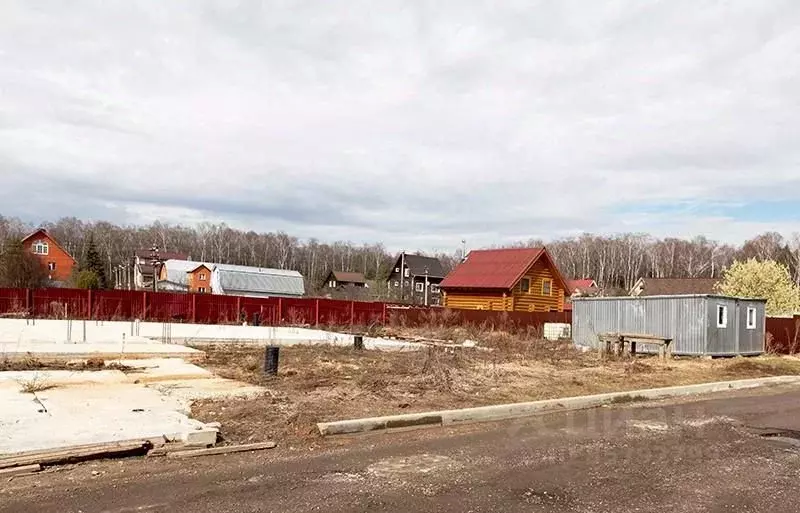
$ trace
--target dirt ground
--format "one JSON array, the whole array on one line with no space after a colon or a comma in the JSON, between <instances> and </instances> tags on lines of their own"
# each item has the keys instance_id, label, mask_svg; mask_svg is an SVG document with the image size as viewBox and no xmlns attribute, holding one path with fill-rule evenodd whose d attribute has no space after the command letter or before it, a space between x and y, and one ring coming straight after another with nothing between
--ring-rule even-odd
<instances>
[{"instance_id":1,"label":"dirt ground","mask_svg":"<svg viewBox=\"0 0 800 513\"><path fill-rule=\"evenodd\" d=\"M204 366L221 376L265 386L269 391L261 397L239 400L205 400L194 403L193 417L205 422L220 421L225 443L245 443L278 439L284 446L314 444L318 437L315 423L323 421L526 401L667 386L800 373L800 359L789 357L732 358L715 360L686 358L663 362L654 357L642 356L632 359L600 361L595 353L580 353L570 342L524 341L507 336L499 336L489 341L492 351L469 348L454 350L438 348L404 352L361 351L334 346L301 346L280 348L280 371L276 378L263 375L264 348L203 346L208 356Z\"/></svg>"}]
</instances>

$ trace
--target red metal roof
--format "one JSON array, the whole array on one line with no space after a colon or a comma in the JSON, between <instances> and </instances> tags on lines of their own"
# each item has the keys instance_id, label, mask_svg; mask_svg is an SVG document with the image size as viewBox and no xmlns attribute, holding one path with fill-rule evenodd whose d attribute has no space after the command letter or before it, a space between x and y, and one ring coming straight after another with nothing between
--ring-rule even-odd
<instances>
[{"instance_id":1,"label":"red metal roof","mask_svg":"<svg viewBox=\"0 0 800 513\"><path fill-rule=\"evenodd\" d=\"M459 265L441 282L440 287L445 289L452 288L510 289L539 257L546 252L543 248L515 248L510 249L476 250L470 252L464 262Z\"/></svg>"},{"instance_id":2,"label":"red metal roof","mask_svg":"<svg viewBox=\"0 0 800 513\"><path fill-rule=\"evenodd\" d=\"M570 293L577 289L584 290L584 291L590 289L595 285L595 281L592 279L577 279L573 280L568 280L567 284Z\"/></svg>"}]
</instances>

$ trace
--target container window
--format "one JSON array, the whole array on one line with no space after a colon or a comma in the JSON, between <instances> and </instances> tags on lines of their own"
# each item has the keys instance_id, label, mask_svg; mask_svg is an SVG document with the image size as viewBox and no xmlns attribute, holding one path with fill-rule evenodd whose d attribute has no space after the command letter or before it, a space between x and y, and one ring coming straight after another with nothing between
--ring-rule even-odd
<instances>
[{"instance_id":1,"label":"container window","mask_svg":"<svg viewBox=\"0 0 800 513\"><path fill-rule=\"evenodd\" d=\"M520 292L525 293L531 292L530 291L530 279L528 278L523 278L520 282Z\"/></svg>"},{"instance_id":2,"label":"container window","mask_svg":"<svg viewBox=\"0 0 800 513\"><path fill-rule=\"evenodd\" d=\"M746 325L747 329L755 329L757 324L756 317L756 308L748 307L747 310L747 323Z\"/></svg>"},{"instance_id":3,"label":"container window","mask_svg":"<svg viewBox=\"0 0 800 513\"><path fill-rule=\"evenodd\" d=\"M727 306L721 305L717 305L717 328L727 328L727 322L728 318L727 313Z\"/></svg>"}]
</instances>

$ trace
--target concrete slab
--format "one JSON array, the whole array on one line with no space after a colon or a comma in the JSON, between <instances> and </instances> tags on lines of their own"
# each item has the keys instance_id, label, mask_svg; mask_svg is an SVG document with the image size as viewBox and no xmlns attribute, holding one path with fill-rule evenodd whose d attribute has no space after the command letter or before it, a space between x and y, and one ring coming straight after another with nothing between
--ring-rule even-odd
<instances>
[{"instance_id":1,"label":"concrete slab","mask_svg":"<svg viewBox=\"0 0 800 513\"><path fill-rule=\"evenodd\" d=\"M180 401L162 396L158 391L135 385L122 384L118 385L86 386L53 389L33 394L22 394L0 388L0 401L4 405L0 426L0 454L133 439L154 440L181 440L188 432L204 428L203 423L187 418L185 405Z\"/></svg>"},{"instance_id":2,"label":"concrete slab","mask_svg":"<svg viewBox=\"0 0 800 513\"><path fill-rule=\"evenodd\" d=\"M89 343L72 344L48 342L25 342L21 343L0 341L0 359L17 360L31 357L42 360L92 358L114 359L125 358L137 359L157 357L178 357L196 359L202 359L204 355L203 351L181 345L153 343L151 340L143 339L147 342L122 344L112 343Z\"/></svg>"},{"instance_id":3,"label":"concrete slab","mask_svg":"<svg viewBox=\"0 0 800 513\"><path fill-rule=\"evenodd\" d=\"M136 368L133 373L114 370L92 371L40 371L0 372L0 454L135 439L155 441L178 440L206 445L214 443L219 427L202 423L188 417L191 401L202 398L246 397L264 393L264 388L217 377L205 369L177 359L138 360L119 362ZM32 381L55 387L33 393L23 393L23 384Z\"/></svg>"},{"instance_id":4,"label":"concrete slab","mask_svg":"<svg viewBox=\"0 0 800 513\"><path fill-rule=\"evenodd\" d=\"M120 348L125 345L161 343L168 344L241 343L267 345L324 344L353 346L353 335L306 328L228 325L214 325L175 323L168 324L151 322L90 321L0 319L0 351L21 351L14 346L28 344L34 349L40 344L56 344L62 347L98 344L102 347ZM385 350L415 350L424 346L412 342L364 337L365 348Z\"/></svg>"}]
</instances>

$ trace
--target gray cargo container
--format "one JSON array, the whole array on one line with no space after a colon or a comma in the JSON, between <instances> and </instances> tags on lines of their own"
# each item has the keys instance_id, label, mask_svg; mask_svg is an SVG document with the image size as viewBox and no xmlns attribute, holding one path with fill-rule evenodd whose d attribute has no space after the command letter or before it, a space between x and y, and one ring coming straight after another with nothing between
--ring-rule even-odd
<instances>
[{"instance_id":1,"label":"gray cargo container","mask_svg":"<svg viewBox=\"0 0 800 513\"><path fill-rule=\"evenodd\" d=\"M673 338L673 355L709 355L713 356L754 355L763 353L765 336L766 300L709 295L677 295L669 296L588 298L573 298L572 331L573 340L577 345L597 347L599 333L611 332L644 333ZM642 345L641 352L655 352L657 348L651 345Z\"/></svg>"}]
</instances>

